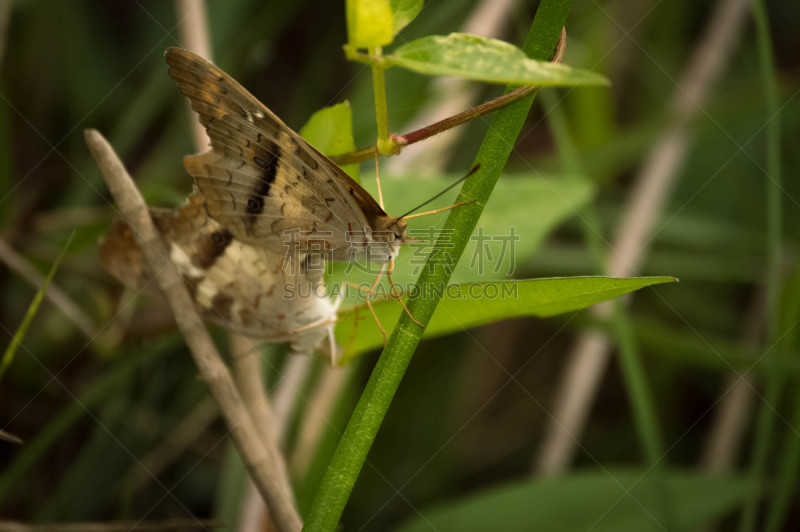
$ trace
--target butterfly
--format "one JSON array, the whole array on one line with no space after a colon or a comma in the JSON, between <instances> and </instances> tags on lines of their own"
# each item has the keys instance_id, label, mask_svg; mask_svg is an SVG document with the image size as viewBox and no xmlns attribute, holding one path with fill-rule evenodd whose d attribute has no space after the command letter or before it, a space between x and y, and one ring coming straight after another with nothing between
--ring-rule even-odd
<instances>
[{"instance_id":1,"label":"butterfly","mask_svg":"<svg viewBox=\"0 0 800 532\"><path fill-rule=\"evenodd\" d=\"M291 352L305 354L313 352L327 335L330 341L331 361L335 365L338 357L333 331L339 300L333 301L325 295L322 266L311 264L307 254L298 263L285 264L284 257L262 246L254 246L241 241L220 223L208 216L205 197L197 190L188 199L186 205L177 210L151 208L151 216L168 250L170 259L182 276L196 306L206 319L245 336L263 339L272 343L289 343ZM124 284L134 289L146 291L152 286L155 272L150 271L127 223L120 221L113 225L99 245L100 262L105 269Z\"/></svg>"},{"instance_id":2,"label":"butterfly","mask_svg":"<svg viewBox=\"0 0 800 532\"><path fill-rule=\"evenodd\" d=\"M388 215L369 193L327 157L310 145L230 76L206 60L184 49L169 48L165 55L170 75L187 98L210 137L211 150L184 158L184 164L205 197L209 214L243 243L274 249L285 249L288 242L301 251L316 251L333 261L366 260L373 263L388 264L397 256L400 246L410 240L405 219Z\"/></svg>"}]
</instances>

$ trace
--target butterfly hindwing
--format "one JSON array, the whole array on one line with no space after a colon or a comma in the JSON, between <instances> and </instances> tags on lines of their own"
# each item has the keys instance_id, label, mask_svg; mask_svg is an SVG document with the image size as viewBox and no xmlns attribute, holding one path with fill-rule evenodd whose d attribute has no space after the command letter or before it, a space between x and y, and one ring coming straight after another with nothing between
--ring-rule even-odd
<instances>
[{"instance_id":1,"label":"butterfly hindwing","mask_svg":"<svg viewBox=\"0 0 800 532\"><path fill-rule=\"evenodd\" d=\"M239 240L230 232L206 214L205 201L201 193L195 192L189 199L187 204L177 211L153 210L152 217L168 249L170 261L177 267L198 309L206 319L238 333L275 342L291 342L296 349L313 350L328 331L323 327L297 330L319 322L335 318L335 310L321 287L323 271L285 267L284 257L260 247L251 246ZM106 270L125 284L136 289L155 287L152 273L147 267L129 226L123 222L116 222L99 247L101 262Z\"/></svg>"}]
</instances>

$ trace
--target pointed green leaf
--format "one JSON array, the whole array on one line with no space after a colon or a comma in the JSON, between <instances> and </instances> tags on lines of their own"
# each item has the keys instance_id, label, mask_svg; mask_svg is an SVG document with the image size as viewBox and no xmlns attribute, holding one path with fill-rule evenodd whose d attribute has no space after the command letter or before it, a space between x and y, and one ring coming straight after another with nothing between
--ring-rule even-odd
<instances>
[{"instance_id":1,"label":"pointed green leaf","mask_svg":"<svg viewBox=\"0 0 800 532\"><path fill-rule=\"evenodd\" d=\"M585 277L535 279L518 281L514 280L450 285L444 292L436 312L423 334L426 339L510 318L528 316L546 317L582 309L603 301L611 299L648 286L678 281L671 276L631 278ZM374 323L370 311L363 305L340 312L340 318L345 319L336 325L336 341L345 348L344 363L353 357L382 345L382 335ZM393 299L379 299L372 304L378 318L384 327L391 328L402 311L400 304ZM347 292L348 297L355 294Z\"/></svg>"},{"instance_id":2,"label":"pointed green leaf","mask_svg":"<svg viewBox=\"0 0 800 532\"><path fill-rule=\"evenodd\" d=\"M346 8L347 12L348 38L348 46L356 48L367 48L380 47L392 42L395 24L392 9L388 0L348 0Z\"/></svg>"},{"instance_id":3,"label":"pointed green leaf","mask_svg":"<svg viewBox=\"0 0 800 532\"><path fill-rule=\"evenodd\" d=\"M423 508L416 517L406 524L397 528L395 532L411 532L435 530L481 531L485 530L563 532L591 530L597 532L629 530L644 531L657 531L665 529L655 519L658 494L643 472L624 470L604 470L600 472L581 472L554 479L533 479L504 485L431 509ZM675 521L678 530L693 530L717 523L734 509L755 490L753 483L743 476L713 476L694 473L669 472L666 479L668 495L673 504Z\"/></svg>"},{"instance_id":4,"label":"pointed green leaf","mask_svg":"<svg viewBox=\"0 0 800 532\"><path fill-rule=\"evenodd\" d=\"M387 64L402 67L425 75L451 75L494 83L512 83L524 85L555 86L603 85L610 83L604 76L588 71L574 68L561 64L534 60L527 57L522 50L506 42L479 36L457 33L453 33L447 36L429 36L407 43L385 57Z\"/></svg>"},{"instance_id":5,"label":"pointed green leaf","mask_svg":"<svg viewBox=\"0 0 800 532\"><path fill-rule=\"evenodd\" d=\"M393 32L395 35L401 31L404 27L414 20L421 10L424 4L423 0L390 0L391 9L392 9L394 17L394 23Z\"/></svg>"},{"instance_id":6,"label":"pointed green leaf","mask_svg":"<svg viewBox=\"0 0 800 532\"><path fill-rule=\"evenodd\" d=\"M355 150L355 144L353 135L352 110L348 102L341 103L321 109L312 115L300 131L301 136L321 152L329 156L342 154ZM358 182L360 182L358 163L342 166L342 169Z\"/></svg>"}]
</instances>

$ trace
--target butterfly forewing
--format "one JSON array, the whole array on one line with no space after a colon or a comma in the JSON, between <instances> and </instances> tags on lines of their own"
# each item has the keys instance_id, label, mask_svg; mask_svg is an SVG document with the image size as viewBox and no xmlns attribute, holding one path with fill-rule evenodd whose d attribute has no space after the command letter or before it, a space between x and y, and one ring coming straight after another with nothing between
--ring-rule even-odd
<instances>
[{"instance_id":1,"label":"butterfly forewing","mask_svg":"<svg viewBox=\"0 0 800 532\"><path fill-rule=\"evenodd\" d=\"M165 53L170 74L189 99L211 138L212 151L185 159L185 165L208 200L208 212L243 242L273 248L292 244L298 238L303 250L322 250L330 260L351 260L353 248L363 249L373 243L373 232L392 220L366 191L331 161L312 147L227 74L207 61L184 50L172 48Z\"/></svg>"}]
</instances>

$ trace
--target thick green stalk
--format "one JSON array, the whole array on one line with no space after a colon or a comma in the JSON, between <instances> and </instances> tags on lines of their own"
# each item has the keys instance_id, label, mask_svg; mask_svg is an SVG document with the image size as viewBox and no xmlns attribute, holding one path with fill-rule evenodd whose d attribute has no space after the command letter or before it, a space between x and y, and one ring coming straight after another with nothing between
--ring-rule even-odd
<instances>
[{"instance_id":1,"label":"thick green stalk","mask_svg":"<svg viewBox=\"0 0 800 532\"><path fill-rule=\"evenodd\" d=\"M424 330L404 313L395 327L346 428L307 517L306 530L314 531L335 529L380 426ZM440 239L431 255L436 258L446 247L455 264L461 255L514 145L532 103L533 94L496 113L475 160L482 165L480 171L466 181L456 202L475 200L472 204L451 211L442 233L453 238L445 242ZM571 6L572 0L543 0L540 4L523 48L531 58L547 61L552 55ZM441 290L449 281L452 270L435 259L425 267L418 280L418 295L408 301L409 312L423 323L428 323L441 297Z\"/></svg>"},{"instance_id":2,"label":"thick green stalk","mask_svg":"<svg viewBox=\"0 0 800 532\"><path fill-rule=\"evenodd\" d=\"M379 153L385 154L391 152L391 147L389 137L388 114L388 110L386 94L385 69L381 61L373 61L371 65L377 126L377 145ZM380 48L371 49L371 55L377 58L381 56L382 52Z\"/></svg>"},{"instance_id":3,"label":"thick green stalk","mask_svg":"<svg viewBox=\"0 0 800 532\"><path fill-rule=\"evenodd\" d=\"M779 341L781 335L780 300L782 281L781 269L782 209L782 175L780 145L780 111L778 90L776 84L771 41L767 13L762 0L752 0L752 9L756 32L756 38L766 103L767 183L767 243L768 247L767 312L767 336L768 346L775 346L768 355L773 358L781 356L784 346ZM758 415L756 435L749 471L751 478L759 487L745 505L738 530L745 532L756 530L759 495L764 484L764 477L770 449L775 420L774 408L781 395L784 381L776 363L768 377L764 395ZM784 513L777 500L771 509L770 521L774 522L780 518L777 514Z\"/></svg>"}]
</instances>

